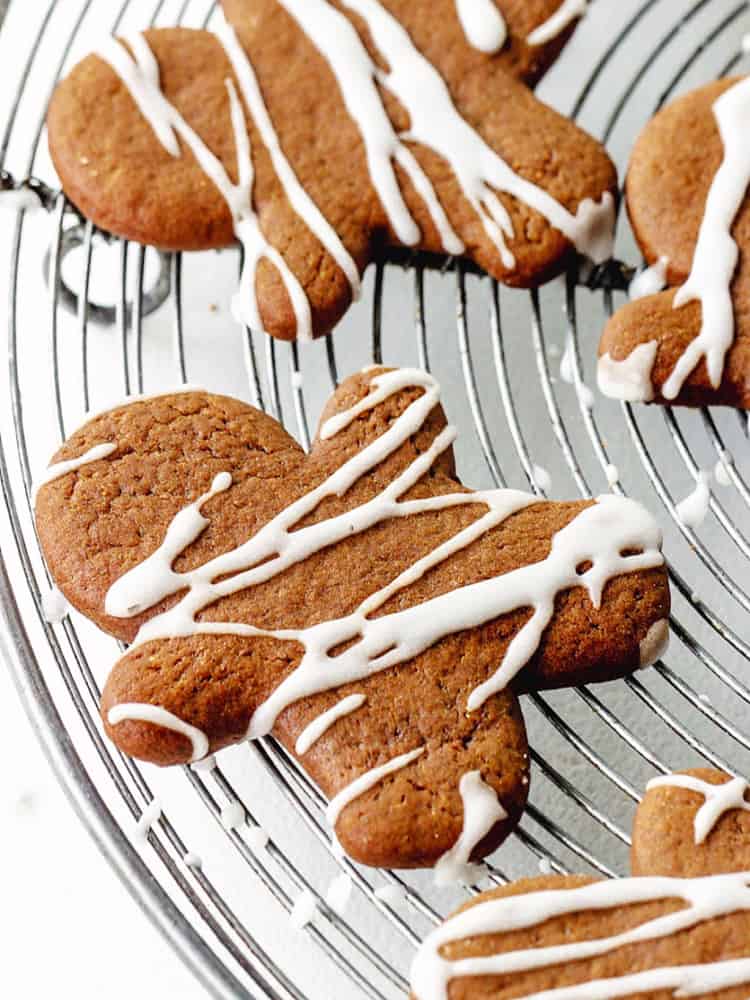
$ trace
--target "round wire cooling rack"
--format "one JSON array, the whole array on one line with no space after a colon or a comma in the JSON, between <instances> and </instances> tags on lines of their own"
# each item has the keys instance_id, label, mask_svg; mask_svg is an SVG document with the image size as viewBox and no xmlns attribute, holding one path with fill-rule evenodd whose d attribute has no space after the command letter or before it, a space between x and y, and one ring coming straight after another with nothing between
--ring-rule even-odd
<instances>
[{"instance_id":1,"label":"round wire cooling rack","mask_svg":"<svg viewBox=\"0 0 750 1000\"><path fill-rule=\"evenodd\" d=\"M46 623L42 603L49 587L30 513L31 482L57 443L92 411L133 393L158 391L187 381L247 398L283 421L306 447L321 406L341 375L373 362L422 365L438 375L451 419L461 432L456 452L463 479L474 486L507 485L565 497L620 491L643 500L662 520L673 588L673 642L665 661L627 681L524 698L533 758L531 803L517 832L489 862L485 885L536 872L583 870L610 876L626 872L630 822L639 791L653 774L705 762L737 773L750 772L748 661L750 657L750 457L746 416L729 411L684 411L619 405L591 393L597 337L631 269L616 266L594 274L585 289L572 276L534 293L510 291L454 262L438 270L413 257L370 268L362 302L352 309L332 338L298 349L237 327L227 309L237 271L237 254L166 255L107 239L46 188L39 194L55 211L21 215L0 236L0 264L10 280L0 410L2 642L29 716L76 809L138 901L212 993L222 997L402 997L414 945L465 893L435 889L429 874L363 869L332 852L321 793L272 738L226 751L215 765L163 773L126 759L104 739L97 714L99 687L118 648L75 614L54 625ZM636 132L664 100L699 83L743 68L740 39L750 28L750 3L714 0L597 0L539 93L602 138L623 167ZM87 0L57 0L9 21L0 39L0 55L10 96L0 141L0 165L19 177L55 178L42 141L46 103L55 81L101 32L154 24L209 24L216 5L207 0L126 0L117 5ZM720 464L707 519L697 530L681 525L676 507L702 472ZM291 929L288 916L301 899L316 903L315 917L301 932ZM342 874L352 881L352 899L343 911L327 890ZM633 264L639 259L626 224L622 224L617 255ZM162 810L145 834L137 822L156 797Z\"/></svg>"}]
</instances>

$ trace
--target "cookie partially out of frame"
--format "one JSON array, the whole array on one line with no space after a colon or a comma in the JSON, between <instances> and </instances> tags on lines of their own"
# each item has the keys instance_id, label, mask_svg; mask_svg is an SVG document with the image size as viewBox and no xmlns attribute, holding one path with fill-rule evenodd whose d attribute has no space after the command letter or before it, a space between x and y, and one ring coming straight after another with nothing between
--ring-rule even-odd
<instances>
[{"instance_id":1,"label":"cookie partially out of frame","mask_svg":"<svg viewBox=\"0 0 750 1000\"><path fill-rule=\"evenodd\" d=\"M515 825L525 802L528 784L527 743L516 692L613 679L653 662L666 643L669 593L657 526L638 503L609 495L596 502L551 503L509 489L471 493L456 479L452 443L433 378L416 370L373 369L345 380L328 405L309 456L274 420L238 400L194 391L132 403L93 419L63 445L37 494L36 519L44 553L56 583L71 604L102 628L132 645L116 664L103 691L102 714L109 735L125 753L162 765L182 763L271 730L293 751L332 802L329 817L347 853L364 863L392 866L431 866L439 859L448 873L491 851Z\"/></svg>"},{"instance_id":2,"label":"cookie partially out of frame","mask_svg":"<svg viewBox=\"0 0 750 1000\"><path fill-rule=\"evenodd\" d=\"M609 1000L622 996L639 1000L668 1000L680 996L698 996L718 1000L746 1000L750 983L750 827L745 823L748 783L717 772L701 770L666 776L651 783L639 810L633 832L634 878L599 881L584 876L556 875L522 880L476 897L429 935L418 951L411 973L412 1000L519 1000L530 997L551 1000ZM697 830L706 835L705 849L696 843Z\"/></svg>"},{"instance_id":3,"label":"cookie partially out of frame","mask_svg":"<svg viewBox=\"0 0 750 1000\"><path fill-rule=\"evenodd\" d=\"M607 325L599 347L599 385L606 394L620 399L694 406L715 404L747 409L750 405L750 202L746 194L750 175L750 155L746 139L750 118L750 79L737 78L715 81L681 97L654 116L635 144L626 181L626 203L635 236L649 265L662 264L668 289L632 301L617 311Z\"/></svg>"},{"instance_id":4,"label":"cookie partially out of frame","mask_svg":"<svg viewBox=\"0 0 750 1000\"><path fill-rule=\"evenodd\" d=\"M328 333L357 294L363 269L390 244L461 255L507 284L533 287L561 272L576 250L596 258L608 256L614 219L616 171L600 144L535 98L529 87L555 58L575 23L572 15L555 23L560 0L480 2L467 9L475 20L504 14L509 35L497 53L476 49L462 26L453 0L225 0L223 8L230 23L217 32L172 28L107 41L75 67L54 93L48 114L49 149L68 198L101 228L123 237L169 250L202 250L242 243L246 265L235 309L244 322L287 340ZM529 40L552 17L552 27L536 45Z\"/></svg>"}]
</instances>

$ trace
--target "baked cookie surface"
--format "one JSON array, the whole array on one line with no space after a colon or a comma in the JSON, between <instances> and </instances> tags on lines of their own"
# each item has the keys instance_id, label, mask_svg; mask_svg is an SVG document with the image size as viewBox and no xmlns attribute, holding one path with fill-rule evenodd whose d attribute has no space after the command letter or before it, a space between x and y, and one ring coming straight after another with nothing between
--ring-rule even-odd
<instances>
[{"instance_id":1,"label":"baked cookie surface","mask_svg":"<svg viewBox=\"0 0 750 1000\"><path fill-rule=\"evenodd\" d=\"M507 39L497 53L482 52L469 42L453 0L225 0L227 19L216 34L179 28L151 30L122 40L108 39L61 83L51 101L48 118L50 152L67 195L90 220L116 235L169 250L199 250L243 244L245 268L235 311L249 325L288 340L328 333L356 296L364 267L390 244L464 256L498 279L512 285L535 286L561 272L577 251L597 258L609 255L617 185L615 169L601 146L566 119L539 102L528 88L557 55L572 27L571 21L538 45L528 40L561 6L554 0L486 5L507 21Z\"/></svg>"},{"instance_id":2,"label":"baked cookie surface","mask_svg":"<svg viewBox=\"0 0 750 1000\"><path fill-rule=\"evenodd\" d=\"M605 394L622 399L694 406L716 404L746 409L750 406L750 265L746 249L750 244L750 199L746 196L750 172L750 156L745 139L750 121L750 82L743 77L716 81L684 95L660 111L646 127L634 146L626 182L626 203L634 234L649 265L661 262L669 289L636 299L617 311L606 326L599 348L599 386Z\"/></svg>"},{"instance_id":3,"label":"baked cookie surface","mask_svg":"<svg viewBox=\"0 0 750 1000\"><path fill-rule=\"evenodd\" d=\"M480 817L462 865L491 851L513 827L524 805L528 784L527 744L516 692L611 679L653 662L666 641L669 594L657 525L637 503L609 495L596 502L550 503L512 490L468 491L456 479L452 448L455 432L445 421L435 381L422 371L373 369L347 379L331 398L309 457L273 419L234 399L193 391L133 403L97 417L68 440L37 493L36 518L43 549L56 583L72 605L111 634L133 644L116 665L104 689L102 713L108 733L125 753L160 764L183 763L230 744L273 731L298 757L332 802L331 820L345 850L362 862L393 866L432 865L456 844L470 809Z\"/></svg>"},{"instance_id":4,"label":"baked cookie surface","mask_svg":"<svg viewBox=\"0 0 750 1000\"><path fill-rule=\"evenodd\" d=\"M634 877L599 881L584 876L558 875L522 880L475 897L427 937L418 952L411 971L412 1000L519 1000L532 997L558 1000L610 1000L617 997L664 1000L679 996L698 996L719 1000L745 1000L750 980L750 828L745 824L748 783L717 772L701 770L666 776L651 783L638 812L633 831ZM696 829L707 838L708 851L696 845ZM675 877L678 872L692 877Z\"/></svg>"}]
</instances>

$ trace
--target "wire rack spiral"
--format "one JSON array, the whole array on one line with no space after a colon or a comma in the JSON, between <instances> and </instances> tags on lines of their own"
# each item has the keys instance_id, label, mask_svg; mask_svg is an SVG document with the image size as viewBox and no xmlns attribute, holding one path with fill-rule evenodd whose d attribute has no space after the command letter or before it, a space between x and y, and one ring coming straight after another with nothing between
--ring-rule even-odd
<instances>
[{"instance_id":1,"label":"wire rack spiral","mask_svg":"<svg viewBox=\"0 0 750 1000\"><path fill-rule=\"evenodd\" d=\"M118 649L76 615L50 626L41 605L49 585L30 518L30 484L58 441L93 411L125 396L190 382L242 396L280 418L306 447L323 402L340 377L373 361L424 366L438 374L449 414L462 433L456 450L463 479L474 486L506 485L573 497L618 490L643 500L663 522L673 588L673 643L664 663L620 683L526 698L524 708L534 755L530 806L517 832L490 861L486 884L537 872L583 870L612 876L626 871L630 822L639 791L653 774L705 762L739 773L750 771L749 681L750 641L750 457L746 416L724 410L683 412L615 404L591 394L595 346L603 321L620 300L616 289L584 289L572 277L533 293L512 292L454 262L437 270L412 257L371 268L363 301L353 308L333 338L300 349L238 328L227 307L238 265L236 253L166 256L105 238L59 197L52 213L18 217L0 236L0 262L10 279L0 410L0 475L5 507L0 513L2 640L31 720L78 811L132 892L214 996L392 998L406 993L409 958L418 939L465 896L434 888L428 873L403 874L364 869L332 853L321 793L272 738L224 753L215 768L159 774L121 756L103 737L97 711L99 687ZM603 139L622 166L635 133L662 102L700 82L743 69L740 40L750 26L750 4L719 0L634 0L617 6L596 0L565 56L543 84L541 93ZM18 46L0 146L0 167L54 181L42 142L45 105L56 78L90 47L95 33L152 24L210 24L215 5L206 0L126 0L118 6L89 0L56 1L28 16L25 46ZM697 530L681 525L675 505L719 462L723 485L713 484L709 516ZM302 892L316 900L317 915L302 933L289 930L287 915ZM340 913L325 900L329 884L344 871L355 888L348 908ZM144 839L137 837L137 821L157 795L163 811ZM634 265L639 257L623 222L617 255ZM256 826L269 834L264 848Z\"/></svg>"}]
</instances>

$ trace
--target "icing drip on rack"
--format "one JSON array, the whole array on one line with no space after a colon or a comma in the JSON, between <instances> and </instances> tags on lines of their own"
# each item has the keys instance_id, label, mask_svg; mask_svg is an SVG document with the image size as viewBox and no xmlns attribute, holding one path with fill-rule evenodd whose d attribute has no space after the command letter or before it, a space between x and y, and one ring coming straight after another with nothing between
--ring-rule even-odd
<instances>
[{"instance_id":1,"label":"icing drip on rack","mask_svg":"<svg viewBox=\"0 0 750 1000\"><path fill-rule=\"evenodd\" d=\"M707 516L710 506L711 495L710 490L710 471L700 469L694 490L676 506L676 513L680 522L687 527L694 529L700 526Z\"/></svg>"},{"instance_id":2,"label":"icing drip on rack","mask_svg":"<svg viewBox=\"0 0 750 1000\"><path fill-rule=\"evenodd\" d=\"M447 1000L450 981L473 976L507 976L603 956L632 943L660 940L720 916L750 910L750 872L691 879L651 877L607 880L572 889L552 889L484 901L461 912L430 933L417 952L411 970L411 987L417 1000ZM655 918L617 935L586 941L536 947L480 957L450 960L440 955L441 946L466 939L536 927L553 918L592 910L601 911L633 904L680 898L687 906ZM723 988L750 983L750 957L702 964L655 968L618 977L595 980L525 995L526 1000L603 1000L661 991L676 991L675 996L713 995Z\"/></svg>"},{"instance_id":3,"label":"icing drip on rack","mask_svg":"<svg viewBox=\"0 0 750 1000\"><path fill-rule=\"evenodd\" d=\"M586 12L588 0L563 0L554 14L530 33L527 40L530 45L535 46L542 45L554 39L576 19L583 17Z\"/></svg>"},{"instance_id":4,"label":"icing drip on rack","mask_svg":"<svg viewBox=\"0 0 750 1000\"><path fill-rule=\"evenodd\" d=\"M456 11L464 33L469 44L476 49L487 54L494 54L502 48L507 38L507 27L503 16L495 4L494 0L456 0Z\"/></svg>"},{"instance_id":5,"label":"icing drip on rack","mask_svg":"<svg viewBox=\"0 0 750 1000\"><path fill-rule=\"evenodd\" d=\"M388 73L378 70L348 19L323 0L279 0L329 62L349 111L358 126L366 147L370 174L395 232L403 244L414 245L420 235L398 189L393 168L394 161L412 173L416 162L401 141L412 141L431 149L449 164L464 194L480 218L487 233L497 249L506 268L512 269L516 262L505 241L515 235L510 217L496 193L508 193L539 213L566 236L581 254L599 263L611 256L614 221L614 201L608 191L599 203L584 199L574 216L543 189L517 175L458 113L443 78L413 43L405 28L376 0L342 0L343 6L364 19L376 46L390 67ZM383 106L376 82L391 92L410 115L410 130L397 137ZM431 197L425 199L448 252L459 253L446 245L445 234L436 217L437 199L425 176ZM402 160L406 152L411 160L411 168Z\"/></svg>"},{"instance_id":6,"label":"icing drip on rack","mask_svg":"<svg viewBox=\"0 0 750 1000\"><path fill-rule=\"evenodd\" d=\"M464 816L462 833L454 845L440 858L435 866L435 885L445 886L458 881L473 886L484 874L483 866L471 863L471 854L486 835L501 821L507 818L507 813L502 806L494 789L484 782L479 771L472 771L463 775L459 784Z\"/></svg>"},{"instance_id":7,"label":"icing drip on rack","mask_svg":"<svg viewBox=\"0 0 750 1000\"><path fill-rule=\"evenodd\" d=\"M238 304L243 323L254 329L263 330L255 290L255 276L259 261L266 258L279 272L291 302L296 321L297 336L301 341L312 338L312 325L309 301L299 282L280 253L266 240L252 204L254 173L249 134L244 112L233 82L226 80L238 166L238 184L231 180L223 165L160 90L157 63L143 35L132 35L128 39L133 51L133 57L117 39L107 38L97 50L97 54L109 64L128 90L164 147L172 155L180 155L175 133L180 136L191 150L199 165L221 193L231 214L235 234L243 249L244 257Z\"/></svg>"},{"instance_id":8,"label":"icing drip on rack","mask_svg":"<svg viewBox=\"0 0 750 1000\"><path fill-rule=\"evenodd\" d=\"M318 508L326 497L343 494L420 430L438 402L440 390L431 375L415 370L398 370L374 376L367 396L344 413L336 415L321 428L323 439L340 432L362 413L409 386L423 389L383 434L347 460L323 482L287 507L239 546L188 572L174 571L173 561L197 539L208 522L200 508L232 485L229 472L216 476L209 491L175 515L158 549L114 583L105 597L105 611L115 617L132 617L159 604L164 598L181 593L178 602L143 625L133 644L200 634L264 637L299 643L304 652L298 665L256 709L249 723L248 739L268 734L282 710L300 699L358 681L407 662L447 636L483 624L520 608L530 608L532 613L507 648L497 671L469 694L467 709L477 711L489 697L504 689L535 653L554 612L556 595L575 586L585 588L594 606L599 606L605 584L615 576L662 566L661 535L653 519L635 502L609 494L581 512L553 537L549 555L539 562L447 592L415 606L372 618L387 601L514 514L537 501L533 496L511 490L460 492L412 500L401 498L424 477L456 437L450 425L375 497L345 512L295 530L295 526ZM304 628L265 630L248 623L198 620L200 613L218 600L268 581L323 549L391 519L468 504L486 508L480 517L418 560L347 615ZM350 644L343 652L330 653L345 642ZM121 717L134 717L130 705Z\"/></svg>"},{"instance_id":9,"label":"icing drip on rack","mask_svg":"<svg viewBox=\"0 0 750 1000\"><path fill-rule=\"evenodd\" d=\"M723 815L728 811L739 810L750 812L750 804L745 797L750 788L748 782L738 777L719 784L706 782L692 775L672 774L651 780L647 786L647 791L657 788L668 787L680 788L695 792L703 796L705 801L695 814L694 823L694 841L697 846L703 844Z\"/></svg>"},{"instance_id":10,"label":"icing drip on rack","mask_svg":"<svg viewBox=\"0 0 750 1000\"><path fill-rule=\"evenodd\" d=\"M726 355L734 340L735 334L734 310L731 293L731 285L739 257L739 249L732 235L732 226L743 202L750 182L750 77L728 88L714 103L713 110L724 147L723 161L710 188L695 250L691 272L686 282L676 293L673 304L677 309L692 301L700 302L702 315L700 334L692 340L676 363L661 391L666 399L676 399L687 378L704 358L712 387L718 388L722 379Z\"/></svg>"}]
</instances>

